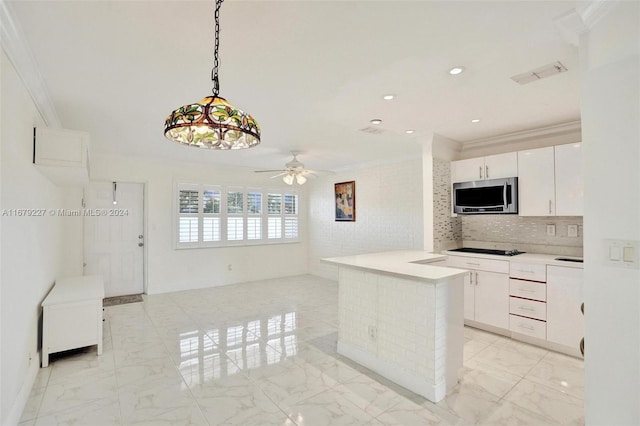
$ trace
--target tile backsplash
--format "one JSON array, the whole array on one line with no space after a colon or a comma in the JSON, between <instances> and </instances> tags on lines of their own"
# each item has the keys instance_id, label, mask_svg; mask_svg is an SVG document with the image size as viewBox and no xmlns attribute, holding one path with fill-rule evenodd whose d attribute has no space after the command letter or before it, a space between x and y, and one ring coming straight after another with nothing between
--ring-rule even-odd
<instances>
[{"instance_id":1,"label":"tile backsplash","mask_svg":"<svg viewBox=\"0 0 640 426\"><path fill-rule=\"evenodd\" d=\"M515 215L461 215L457 217L451 217L451 195L450 162L433 158L434 221L434 250L439 251L462 246L470 246L484 248L513 249L536 253L549 253L572 256L582 256L583 246L583 217L526 217ZM568 237L568 225L578 225L578 237ZM547 235L547 226L551 224L555 225L556 231L554 236Z\"/></svg>"},{"instance_id":2,"label":"tile backsplash","mask_svg":"<svg viewBox=\"0 0 640 426\"><path fill-rule=\"evenodd\" d=\"M433 163L433 180L434 236L434 251L439 251L457 247L461 245L462 237L462 222L460 217L452 217L451 214L452 209L451 204L451 193L450 162L440 159L434 158Z\"/></svg>"},{"instance_id":3,"label":"tile backsplash","mask_svg":"<svg viewBox=\"0 0 640 426\"><path fill-rule=\"evenodd\" d=\"M516 248L522 251L538 253L551 253L576 256L582 256L583 242L583 217L526 217L514 215L469 215L461 217L462 223L462 239L464 245L491 248L507 249ZM578 225L578 237L568 237L568 225ZM547 226L551 224L555 225L556 235L552 236L546 234Z\"/></svg>"}]
</instances>

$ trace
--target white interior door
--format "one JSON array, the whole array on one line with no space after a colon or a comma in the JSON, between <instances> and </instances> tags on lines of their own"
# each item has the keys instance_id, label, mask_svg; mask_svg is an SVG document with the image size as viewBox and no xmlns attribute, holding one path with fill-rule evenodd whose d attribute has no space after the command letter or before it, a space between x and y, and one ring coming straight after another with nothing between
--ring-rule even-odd
<instances>
[{"instance_id":1,"label":"white interior door","mask_svg":"<svg viewBox=\"0 0 640 426\"><path fill-rule=\"evenodd\" d=\"M143 293L144 245L143 185L136 183L116 183L115 192L113 182L91 183L85 191L84 256L84 275L102 275L104 279L106 297ZM114 193L117 204L114 204Z\"/></svg>"}]
</instances>

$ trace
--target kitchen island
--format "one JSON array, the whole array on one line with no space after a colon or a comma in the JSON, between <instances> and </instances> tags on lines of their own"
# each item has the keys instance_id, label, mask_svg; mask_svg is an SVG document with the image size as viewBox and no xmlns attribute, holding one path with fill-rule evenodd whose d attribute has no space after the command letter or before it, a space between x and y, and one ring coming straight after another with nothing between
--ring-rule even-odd
<instances>
[{"instance_id":1,"label":"kitchen island","mask_svg":"<svg viewBox=\"0 0 640 426\"><path fill-rule=\"evenodd\" d=\"M434 265L434 262L444 261L446 256L415 250L405 250L322 259L323 262L339 266L339 321L338 353L343 355L433 402L441 401L446 394L458 382L458 371L462 367L464 334L463 325L463 281L466 271Z\"/></svg>"}]
</instances>

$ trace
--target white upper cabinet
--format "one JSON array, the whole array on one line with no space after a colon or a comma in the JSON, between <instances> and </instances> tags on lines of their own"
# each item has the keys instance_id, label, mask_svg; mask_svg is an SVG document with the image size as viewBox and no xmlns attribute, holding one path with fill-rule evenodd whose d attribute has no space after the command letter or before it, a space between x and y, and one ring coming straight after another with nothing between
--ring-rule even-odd
<instances>
[{"instance_id":1,"label":"white upper cabinet","mask_svg":"<svg viewBox=\"0 0 640 426\"><path fill-rule=\"evenodd\" d=\"M34 131L34 154L33 161L40 171L58 186L81 186L89 182L88 146L89 140L89 134L85 132L62 129L37 127Z\"/></svg>"},{"instance_id":2,"label":"white upper cabinet","mask_svg":"<svg viewBox=\"0 0 640 426\"><path fill-rule=\"evenodd\" d=\"M474 158L456 161L452 161L451 165L452 183L461 182L465 182L477 180L482 180L484 177L484 156L479 158Z\"/></svg>"},{"instance_id":3,"label":"white upper cabinet","mask_svg":"<svg viewBox=\"0 0 640 426\"><path fill-rule=\"evenodd\" d=\"M513 152L511 153L500 154L483 157L454 161L451 164L452 183L459 182L465 182L477 180L493 179L518 176L518 168L517 153Z\"/></svg>"},{"instance_id":4,"label":"white upper cabinet","mask_svg":"<svg viewBox=\"0 0 640 426\"><path fill-rule=\"evenodd\" d=\"M519 216L552 216L556 215L555 194L555 172L554 147L547 147L517 152L518 166L518 182Z\"/></svg>"},{"instance_id":5,"label":"white upper cabinet","mask_svg":"<svg viewBox=\"0 0 640 426\"><path fill-rule=\"evenodd\" d=\"M512 177L518 177L518 169L517 152L512 152L510 153L501 154L484 157L485 161L485 179L494 179Z\"/></svg>"},{"instance_id":6,"label":"white upper cabinet","mask_svg":"<svg viewBox=\"0 0 640 426\"><path fill-rule=\"evenodd\" d=\"M555 181L556 203L556 216L583 216L583 196L584 190L582 160L582 143L571 144L555 146Z\"/></svg>"}]
</instances>

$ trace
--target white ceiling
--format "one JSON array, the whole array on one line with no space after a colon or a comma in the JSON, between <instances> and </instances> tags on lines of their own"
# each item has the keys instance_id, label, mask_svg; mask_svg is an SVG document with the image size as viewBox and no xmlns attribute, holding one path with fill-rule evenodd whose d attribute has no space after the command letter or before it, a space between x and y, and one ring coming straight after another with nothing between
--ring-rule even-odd
<instances>
[{"instance_id":1,"label":"white ceiling","mask_svg":"<svg viewBox=\"0 0 640 426\"><path fill-rule=\"evenodd\" d=\"M586 3L554 1L439 1L255 1L227 0L221 8L220 95L255 117L262 129L262 142L256 149L229 152L199 150L170 143L163 136L164 119L173 109L211 94L210 76L213 57L213 1L8 1L25 35L64 128L90 131L93 153L108 153L261 168L279 168L290 159L289 150L301 151L300 159L309 168L329 169L419 155L419 141L434 132L461 142L571 121L579 119L579 81L577 48L563 41L552 19ZM510 77L559 60L568 68L569 72L522 86L514 83ZM383 119L379 136L362 132L373 118ZM459 76L448 76L447 69L460 64L467 70ZM381 100L389 92L398 96L394 101ZM403 132L408 128L417 131L411 136Z\"/></svg>"}]
</instances>

